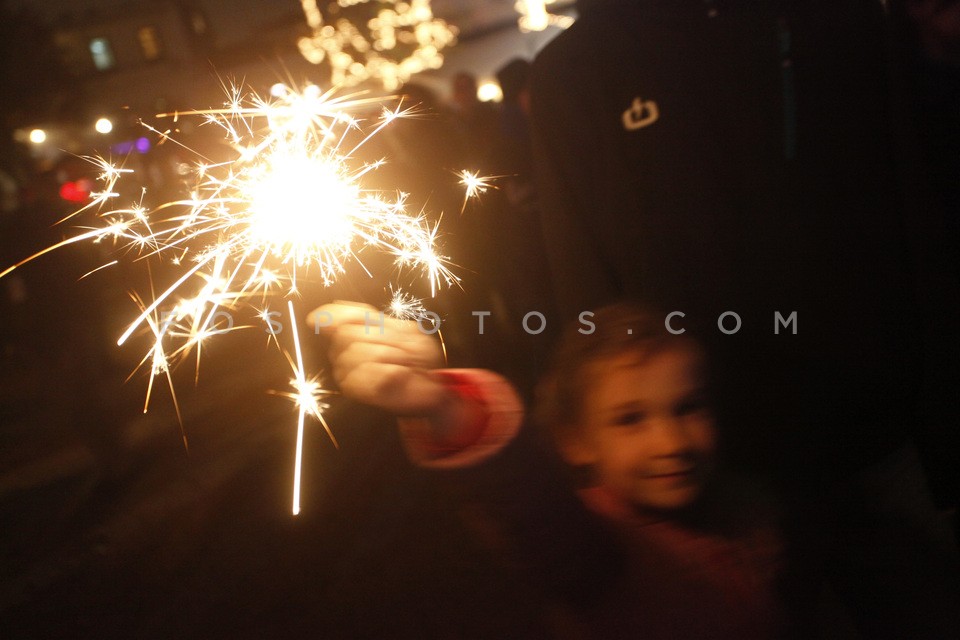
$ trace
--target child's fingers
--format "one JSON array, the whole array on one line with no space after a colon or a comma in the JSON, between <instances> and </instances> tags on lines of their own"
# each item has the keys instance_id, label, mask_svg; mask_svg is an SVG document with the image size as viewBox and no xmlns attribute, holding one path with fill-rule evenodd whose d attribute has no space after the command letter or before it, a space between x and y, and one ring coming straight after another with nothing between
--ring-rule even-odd
<instances>
[{"instance_id":1,"label":"child's fingers","mask_svg":"<svg viewBox=\"0 0 960 640\"><path fill-rule=\"evenodd\" d=\"M443 404L447 397L448 392L445 387L421 371L404 366L370 362L363 362L346 373L339 382L343 393L357 400L386 410L399 415L428 415Z\"/></svg>"},{"instance_id":2,"label":"child's fingers","mask_svg":"<svg viewBox=\"0 0 960 640\"><path fill-rule=\"evenodd\" d=\"M345 350L355 345L364 345L388 347L407 353L410 359L421 364L417 365L430 368L442 365L442 351L434 339L420 333L415 329L393 327L382 334L376 329L370 330L362 325L346 324L329 333L330 343L328 351L331 361L336 361Z\"/></svg>"},{"instance_id":3,"label":"child's fingers","mask_svg":"<svg viewBox=\"0 0 960 640\"><path fill-rule=\"evenodd\" d=\"M355 343L378 344L392 346L409 352L430 368L442 365L442 356L441 349L434 339L423 333L415 322L400 320L384 316L372 306L354 303L335 303L321 306L308 314L307 320L314 327L316 332L323 330L330 340L329 353L331 360L336 360L344 349Z\"/></svg>"},{"instance_id":4,"label":"child's fingers","mask_svg":"<svg viewBox=\"0 0 960 640\"><path fill-rule=\"evenodd\" d=\"M310 312L307 317L307 322L318 331L332 332L343 326L354 325L369 327L371 333L380 331L381 326L385 331L392 327L401 326L406 323L390 317L374 307L365 304L340 302L340 303L325 304Z\"/></svg>"},{"instance_id":5,"label":"child's fingers","mask_svg":"<svg viewBox=\"0 0 960 640\"><path fill-rule=\"evenodd\" d=\"M307 321L317 332L323 331L330 339L329 354L334 376L344 394L356 400L402 415L427 415L445 402L448 392L445 387L427 374L426 370L440 366L443 362L441 349L435 340L422 333L415 323L391 318L370 305L354 303L335 303L321 306L308 314Z\"/></svg>"},{"instance_id":6,"label":"child's fingers","mask_svg":"<svg viewBox=\"0 0 960 640\"><path fill-rule=\"evenodd\" d=\"M338 378L343 377L349 372L368 364L378 365L399 366L421 370L429 368L432 363L417 355L389 345L354 343L345 347L336 357L331 359L335 374Z\"/></svg>"}]
</instances>

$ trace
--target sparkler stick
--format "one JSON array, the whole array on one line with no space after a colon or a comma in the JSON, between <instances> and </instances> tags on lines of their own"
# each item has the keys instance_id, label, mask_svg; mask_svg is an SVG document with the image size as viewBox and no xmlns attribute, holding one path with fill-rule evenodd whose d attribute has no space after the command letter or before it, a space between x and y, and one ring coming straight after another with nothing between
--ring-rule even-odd
<instances>
[{"instance_id":1,"label":"sparkler stick","mask_svg":"<svg viewBox=\"0 0 960 640\"><path fill-rule=\"evenodd\" d=\"M305 377L305 373L297 326L297 320L292 301L287 300L291 323L296 362L290 361L294 372L294 378L291 383L297 393L285 394L295 400L298 408L298 422L296 446L294 477L292 512L296 517L300 512L300 496L304 424L306 415L313 415L321 422L334 444L338 446L335 437L323 418L322 411L327 407L319 399L328 392L322 390L316 378L309 380Z\"/></svg>"}]
</instances>

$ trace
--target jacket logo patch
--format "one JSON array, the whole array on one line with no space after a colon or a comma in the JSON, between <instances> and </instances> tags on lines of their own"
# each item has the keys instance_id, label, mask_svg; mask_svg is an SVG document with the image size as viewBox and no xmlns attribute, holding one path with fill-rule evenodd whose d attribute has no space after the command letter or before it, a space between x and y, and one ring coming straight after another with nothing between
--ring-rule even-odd
<instances>
[{"instance_id":1,"label":"jacket logo patch","mask_svg":"<svg viewBox=\"0 0 960 640\"><path fill-rule=\"evenodd\" d=\"M656 103L650 100L644 101L640 97L636 97L629 108L623 112L622 119L625 130L632 131L646 127L657 121L659 117L659 111Z\"/></svg>"}]
</instances>

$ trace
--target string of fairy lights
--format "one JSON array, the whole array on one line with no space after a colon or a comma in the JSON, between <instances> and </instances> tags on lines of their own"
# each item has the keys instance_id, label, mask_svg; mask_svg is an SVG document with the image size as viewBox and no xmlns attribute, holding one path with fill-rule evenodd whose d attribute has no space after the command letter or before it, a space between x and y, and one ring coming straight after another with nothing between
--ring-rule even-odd
<instances>
[{"instance_id":1,"label":"string of fairy lights","mask_svg":"<svg viewBox=\"0 0 960 640\"><path fill-rule=\"evenodd\" d=\"M434 16L430 0L336 0L327 4L324 13L316 0L300 0L311 35L298 39L299 52L313 64L329 63L331 71L331 83L336 86L353 86L369 80L379 81L387 91L395 90L417 73L430 69L439 69L444 61L443 51L456 43L458 32L456 27ZM570 16L552 13L547 8L557 0L517 0L515 8L519 15L518 26L522 32L543 31L549 27L568 28L575 20Z\"/></svg>"},{"instance_id":2,"label":"string of fairy lights","mask_svg":"<svg viewBox=\"0 0 960 640\"><path fill-rule=\"evenodd\" d=\"M429 0L339 0L328 4L326 21L316 0L301 0L307 24L313 33L298 40L298 46L303 56L312 63L317 64L327 61L331 69L331 81L334 86L353 86L368 80L378 80L387 91L395 90L414 75L428 69L439 69L443 63L443 50L456 43L457 29L443 20L434 17ZM347 15L346 10L367 4L365 14L374 13L365 23L358 25Z\"/></svg>"}]
</instances>

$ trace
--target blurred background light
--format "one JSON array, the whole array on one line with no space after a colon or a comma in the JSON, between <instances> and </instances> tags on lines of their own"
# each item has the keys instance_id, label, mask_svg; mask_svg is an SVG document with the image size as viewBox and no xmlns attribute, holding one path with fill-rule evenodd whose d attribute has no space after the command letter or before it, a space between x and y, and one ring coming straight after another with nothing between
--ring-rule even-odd
<instances>
[{"instance_id":1,"label":"blurred background light","mask_svg":"<svg viewBox=\"0 0 960 640\"><path fill-rule=\"evenodd\" d=\"M478 99L483 102L498 102L502 101L503 95L501 88L498 83L491 81L484 81L478 86L477 95Z\"/></svg>"}]
</instances>

